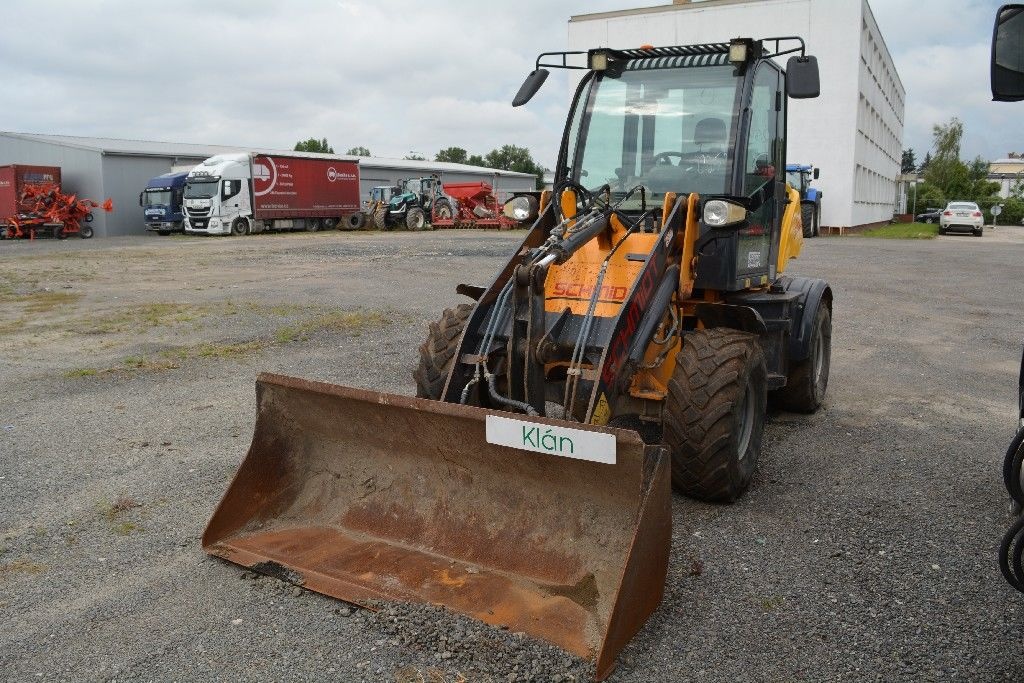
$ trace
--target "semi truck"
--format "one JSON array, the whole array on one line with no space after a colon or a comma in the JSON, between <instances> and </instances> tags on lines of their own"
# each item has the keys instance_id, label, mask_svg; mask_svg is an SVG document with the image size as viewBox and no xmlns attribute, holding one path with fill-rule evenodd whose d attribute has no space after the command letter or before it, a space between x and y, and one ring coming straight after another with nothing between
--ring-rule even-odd
<instances>
[{"instance_id":1,"label":"semi truck","mask_svg":"<svg viewBox=\"0 0 1024 683\"><path fill-rule=\"evenodd\" d=\"M149 180L145 189L140 193L139 204L144 210L144 218L147 231L154 231L163 236L168 235L172 232L180 232L184 231L183 196L188 172L172 172L157 176Z\"/></svg>"},{"instance_id":2,"label":"semi truck","mask_svg":"<svg viewBox=\"0 0 1024 683\"><path fill-rule=\"evenodd\" d=\"M321 155L276 155L248 152L215 155L189 171L184 190L184 224L186 233L197 234L243 235L271 230L308 230L332 229L359 209L359 160Z\"/></svg>"}]
</instances>

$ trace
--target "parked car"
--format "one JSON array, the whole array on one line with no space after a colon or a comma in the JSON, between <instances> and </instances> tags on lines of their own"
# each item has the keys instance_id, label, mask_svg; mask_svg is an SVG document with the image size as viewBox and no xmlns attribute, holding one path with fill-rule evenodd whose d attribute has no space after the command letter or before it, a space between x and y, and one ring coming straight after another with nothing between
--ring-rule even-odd
<instances>
[{"instance_id":1,"label":"parked car","mask_svg":"<svg viewBox=\"0 0 1024 683\"><path fill-rule=\"evenodd\" d=\"M978 205L972 202L958 201L948 203L940 218L939 227L939 235L951 231L971 232L976 236L982 236L984 223L983 215Z\"/></svg>"},{"instance_id":2,"label":"parked car","mask_svg":"<svg viewBox=\"0 0 1024 683\"><path fill-rule=\"evenodd\" d=\"M928 207L926 211L915 216L915 221L922 223L938 223L942 212L942 208L932 208Z\"/></svg>"}]
</instances>

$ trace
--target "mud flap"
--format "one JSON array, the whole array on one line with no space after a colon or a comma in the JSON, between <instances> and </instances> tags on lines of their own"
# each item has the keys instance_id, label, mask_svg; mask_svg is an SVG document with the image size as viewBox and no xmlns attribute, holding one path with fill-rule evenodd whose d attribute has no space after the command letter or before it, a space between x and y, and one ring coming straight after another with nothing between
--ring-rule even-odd
<instances>
[{"instance_id":1,"label":"mud flap","mask_svg":"<svg viewBox=\"0 0 1024 683\"><path fill-rule=\"evenodd\" d=\"M612 672L616 656L656 608L662 597L671 541L669 455L659 446L645 446L635 432L499 413L538 424L560 426L615 435L615 465L516 449L487 443L484 420L494 411L266 374L257 379L258 416L251 448L202 536L205 552L319 592L358 604L384 600L434 603L493 625L525 632L594 661L599 681Z\"/></svg>"}]
</instances>

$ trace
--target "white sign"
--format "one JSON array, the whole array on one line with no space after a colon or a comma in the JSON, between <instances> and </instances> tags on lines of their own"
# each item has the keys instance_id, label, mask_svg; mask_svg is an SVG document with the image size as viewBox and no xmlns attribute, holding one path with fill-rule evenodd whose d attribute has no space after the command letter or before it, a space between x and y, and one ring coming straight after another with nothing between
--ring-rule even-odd
<instances>
[{"instance_id":1,"label":"white sign","mask_svg":"<svg viewBox=\"0 0 1024 683\"><path fill-rule=\"evenodd\" d=\"M558 426L554 426L493 415L487 415L486 420L486 442L494 444L540 453L610 464L616 464L616 441L614 436L610 434Z\"/></svg>"},{"instance_id":2,"label":"white sign","mask_svg":"<svg viewBox=\"0 0 1024 683\"><path fill-rule=\"evenodd\" d=\"M991 215L995 216L999 216L1001 214L1002 210L1002 206L1000 205L993 205L990 209Z\"/></svg>"}]
</instances>

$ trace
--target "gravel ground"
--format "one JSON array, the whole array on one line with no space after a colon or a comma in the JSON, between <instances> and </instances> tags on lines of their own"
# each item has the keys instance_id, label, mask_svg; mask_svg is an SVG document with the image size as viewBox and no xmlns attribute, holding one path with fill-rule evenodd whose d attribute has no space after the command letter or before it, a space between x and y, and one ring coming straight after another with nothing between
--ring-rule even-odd
<instances>
[{"instance_id":1,"label":"gravel ground","mask_svg":"<svg viewBox=\"0 0 1024 683\"><path fill-rule=\"evenodd\" d=\"M553 647L426 606L385 606L379 613L359 609L204 556L197 539L245 451L254 421L253 381L262 370L412 394L411 371L426 323L457 301L457 282L485 283L522 236L508 233L442 232L412 234L331 233L215 239L138 237L87 241L0 243L0 616L0 677L9 680L256 680L431 681L584 680L590 668ZM662 606L622 655L612 681L1020 680L1021 598L999 576L994 549L1010 519L999 466L1014 425L1016 375L1023 330L1019 273L1024 231L1001 227L982 238L951 236L923 242L852 238L811 240L794 271L829 278L835 292L832 381L824 410L812 416L772 414L760 470L748 495L733 506L709 506L675 496L672 562Z\"/></svg>"}]
</instances>

